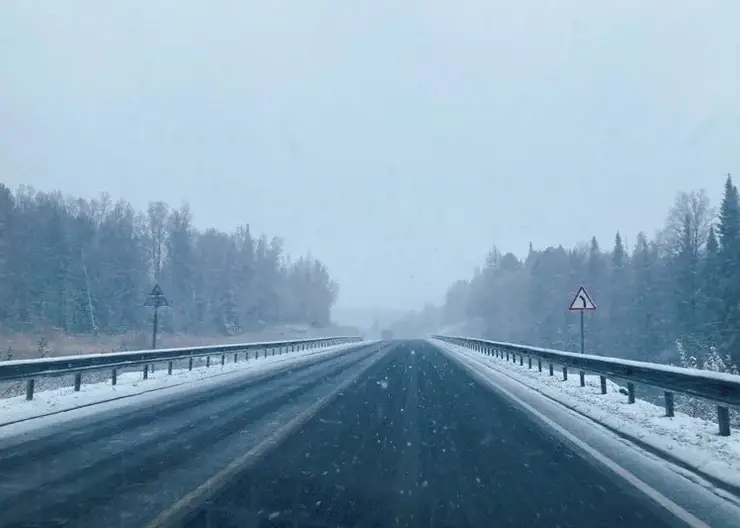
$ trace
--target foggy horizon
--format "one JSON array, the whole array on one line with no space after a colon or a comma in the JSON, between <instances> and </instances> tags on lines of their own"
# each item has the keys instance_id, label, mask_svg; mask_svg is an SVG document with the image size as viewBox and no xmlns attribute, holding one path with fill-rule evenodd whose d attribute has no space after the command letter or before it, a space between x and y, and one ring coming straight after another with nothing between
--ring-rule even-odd
<instances>
[{"instance_id":1,"label":"foggy horizon","mask_svg":"<svg viewBox=\"0 0 740 528\"><path fill-rule=\"evenodd\" d=\"M663 225L677 192L706 189L713 206L718 206L725 175L740 175L740 69L727 68L740 53L740 37L733 29L740 5L726 2L697 5L687 1L665 4L564 2L552 7L533 1L509 4L470 1L453 5L381 2L359 7L333 1L319 6L251 3L207 6L194 2L132 2L112 6L79 0L56 6L9 2L0 7L0 61L6 66L0 94L0 111L5 125L0 133L0 180L14 190L20 184L92 199L103 192L145 211L148 202L163 200L173 207L189 202L195 227L232 231L239 223L281 238L292 257L309 253L322 261L341 288L335 312L356 309L406 310L441 301L450 283L468 278L492 247L523 257L529 247L574 246L595 236L606 252L618 230L632 249L639 230L651 235Z\"/></svg>"}]
</instances>

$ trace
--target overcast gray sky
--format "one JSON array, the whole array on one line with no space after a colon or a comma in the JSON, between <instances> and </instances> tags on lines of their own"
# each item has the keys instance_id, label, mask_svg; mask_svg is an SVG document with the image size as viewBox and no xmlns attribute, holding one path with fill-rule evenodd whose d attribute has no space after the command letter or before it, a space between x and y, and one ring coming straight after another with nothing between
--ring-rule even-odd
<instances>
[{"instance_id":1,"label":"overcast gray sky","mask_svg":"<svg viewBox=\"0 0 740 528\"><path fill-rule=\"evenodd\" d=\"M706 187L715 201L720 195L724 173L740 171L740 1L676 0L436 1L432 0L198 1L3 0L0 4L0 181L90 197L106 191L143 209L150 200L191 203L197 225L229 230L240 222L285 238L289 252L310 251L327 263L342 289L340 305L404 308L439 299L450 281L468 276L492 244L522 255L531 240L537 247L561 242L570 245L596 235L606 247L618 228L631 243L639 229L651 232L661 225L676 192Z\"/></svg>"}]
</instances>

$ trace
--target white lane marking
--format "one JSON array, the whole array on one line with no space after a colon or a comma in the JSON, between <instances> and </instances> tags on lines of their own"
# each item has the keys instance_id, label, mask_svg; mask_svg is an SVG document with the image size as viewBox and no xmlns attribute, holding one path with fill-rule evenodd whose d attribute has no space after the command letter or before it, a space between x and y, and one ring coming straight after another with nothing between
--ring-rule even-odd
<instances>
[{"instance_id":1,"label":"white lane marking","mask_svg":"<svg viewBox=\"0 0 740 528\"><path fill-rule=\"evenodd\" d=\"M335 387L331 392L314 403L274 432L243 455L233 461L202 484L176 502L170 507L163 511L147 524L145 528L159 528L178 525L183 519L200 505L225 487L233 477L256 463L259 459L277 446L297 429L308 421L322 408L361 377L368 369L374 365L394 347L376 350L376 357L358 372Z\"/></svg>"},{"instance_id":2,"label":"white lane marking","mask_svg":"<svg viewBox=\"0 0 740 528\"><path fill-rule=\"evenodd\" d=\"M460 355L432 344L446 356L465 368L475 379L495 392L500 392L535 416L582 450L647 496L670 513L693 528L711 528L711 527L628 471L572 434L561 426L509 391L496 384L466 361L476 361L471 358L464 358Z\"/></svg>"}]
</instances>

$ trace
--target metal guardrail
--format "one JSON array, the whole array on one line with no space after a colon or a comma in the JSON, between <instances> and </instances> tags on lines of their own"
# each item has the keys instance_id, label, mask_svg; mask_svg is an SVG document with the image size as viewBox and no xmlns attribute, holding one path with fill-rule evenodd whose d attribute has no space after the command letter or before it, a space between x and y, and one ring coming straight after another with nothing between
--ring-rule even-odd
<instances>
[{"instance_id":1,"label":"metal guardrail","mask_svg":"<svg viewBox=\"0 0 740 528\"><path fill-rule=\"evenodd\" d=\"M580 386L585 386L585 372L599 374L601 393L607 394L606 377L621 379L627 382L628 403L635 403L635 383L663 388L665 401L665 416L674 417L674 394L678 393L707 400L717 405L717 414L720 436L730 436L730 424L729 407L740 408L740 376L636 361L582 354L472 338L443 336L435 335L434 338L506 360L516 362L518 357L520 365L524 365L525 357L528 362L528 368L532 368L532 359L536 358L539 371L542 372L542 361L549 363L549 376L554 375L553 366L558 365L562 367L563 380L567 380L568 368L579 369Z\"/></svg>"},{"instance_id":2,"label":"metal guardrail","mask_svg":"<svg viewBox=\"0 0 740 528\"><path fill-rule=\"evenodd\" d=\"M362 341L362 337L343 336L337 337L254 343L134 351L22 360L15 360L0 362L0 382L27 379L26 394L27 401L33 399L35 378L59 376L75 373L74 390L79 392L83 372L112 368L111 382L114 386L117 382L117 369L143 364L143 378L147 379L150 367L154 363L168 361L168 374L172 374L174 360L189 359L189 370L193 370L193 358L206 357L206 366L210 366L210 357L221 355L221 365L225 364L227 354L234 353L233 360L237 363L240 353L244 353L247 361L251 351L255 351L254 359L258 358L261 350L266 358L269 350L273 355L296 350L303 350Z\"/></svg>"}]
</instances>

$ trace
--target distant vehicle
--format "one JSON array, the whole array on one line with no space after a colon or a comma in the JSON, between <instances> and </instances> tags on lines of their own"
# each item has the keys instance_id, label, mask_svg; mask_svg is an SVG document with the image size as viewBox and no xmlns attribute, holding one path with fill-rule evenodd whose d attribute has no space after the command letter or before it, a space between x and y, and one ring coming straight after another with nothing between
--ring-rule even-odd
<instances>
[{"instance_id":1,"label":"distant vehicle","mask_svg":"<svg viewBox=\"0 0 740 528\"><path fill-rule=\"evenodd\" d=\"M393 338L393 332L390 330L383 330L381 336L382 340L392 340Z\"/></svg>"}]
</instances>

